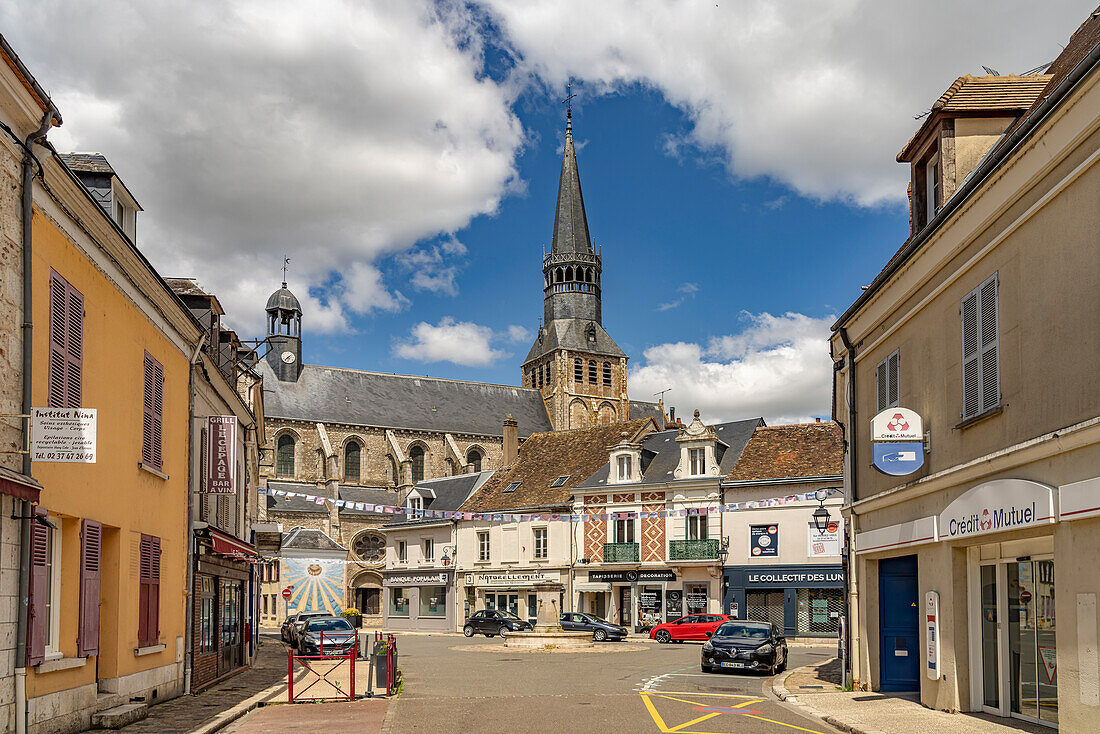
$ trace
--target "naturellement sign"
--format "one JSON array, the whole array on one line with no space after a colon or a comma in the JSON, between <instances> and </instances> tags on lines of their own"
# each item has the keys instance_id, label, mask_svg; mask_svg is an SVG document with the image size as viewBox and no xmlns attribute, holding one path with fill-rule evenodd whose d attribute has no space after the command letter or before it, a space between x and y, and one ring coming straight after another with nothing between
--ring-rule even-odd
<instances>
[{"instance_id":1,"label":"naturellement sign","mask_svg":"<svg viewBox=\"0 0 1100 734\"><path fill-rule=\"evenodd\" d=\"M207 417L206 454L206 482L203 491L210 494L234 494L236 490L237 438L238 423L235 416L225 416L213 415Z\"/></svg>"}]
</instances>

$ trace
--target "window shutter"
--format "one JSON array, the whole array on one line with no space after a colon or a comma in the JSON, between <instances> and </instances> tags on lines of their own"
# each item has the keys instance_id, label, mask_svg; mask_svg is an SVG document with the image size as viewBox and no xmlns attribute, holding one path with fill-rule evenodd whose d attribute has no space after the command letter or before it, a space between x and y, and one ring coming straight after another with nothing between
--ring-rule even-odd
<instances>
[{"instance_id":1,"label":"window shutter","mask_svg":"<svg viewBox=\"0 0 1100 734\"><path fill-rule=\"evenodd\" d=\"M86 519L82 521L81 538L79 631L77 642L78 656L85 657L98 654L100 607L102 524L96 521Z\"/></svg>"},{"instance_id":2,"label":"window shutter","mask_svg":"<svg viewBox=\"0 0 1100 734\"><path fill-rule=\"evenodd\" d=\"M51 270L50 285L49 359L48 372L48 407L61 408L77 408L81 406L82 394L82 353L84 309L83 296L58 274Z\"/></svg>"},{"instance_id":3,"label":"window shutter","mask_svg":"<svg viewBox=\"0 0 1100 734\"><path fill-rule=\"evenodd\" d=\"M998 283L997 274L993 274L979 289L980 312L982 411L988 410L1000 404L998 345L998 310L997 297Z\"/></svg>"},{"instance_id":4,"label":"window shutter","mask_svg":"<svg viewBox=\"0 0 1100 734\"><path fill-rule=\"evenodd\" d=\"M142 462L149 465L153 464L153 455L152 451L153 439L153 377L154 371L152 358L147 352L144 359L143 418Z\"/></svg>"},{"instance_id":5,"label":"window shutter","mask_svg":"<svg viewBox=\"0 0 1100 734\"><path fill-rule=\"evenodd\" d=\"M887 358L887 361L888 407L896 407L900 405L900 353L896 351Z\"/></svg>"},{"instance_id":6,"label":"window shutter","mask_svg":"<svg viewBox=\"0 0 1100 734\"><path fill-rule=\"evenodd\" d=\"M883 361L878 364L876 368L877 407L877 412L884 410L888 405L887 372L887 362Z\"/></svg>"},{"instance_id":7,"label":"window shutter","mask_svg":"<svg viewBox=\"0 0 1100 734\"><path fill-rule=\"evenodd\" d=\"M963 407L962 416L965 419L981 413L981 399L979 363L980 359L978 313L978 293L976 289L963 299L961 308L962 342L963 398Z\"/></svg>"},{"instance_id":8,"label":"window shutter","mask_svg":"<svg viewBox=\"0 0 1100 734\"><path fill-rule=\"evenodd\" d=\"M82 394L82 363L83 321L84 315L83 296L71 286L67 286L66 291L68 317L66 339L67 343L66 380L66 390L67 408L81 408Z\"/></svg>"},{"instance_id":9,"label":"window shutter","mask_svg":"<svg viewBox=\"0 0 1100 734\"><path fill-rule=\"evenodd\" d=\"M26 636L25 665L29 667L44 661L46 634L46 603L50 590L47 575L47 566L49 535L47 528L36 521L30 521L30 571L28 595L28 614ZM36 506L33 510L35 515L44 516L48 513Z\"/></svg>"},{"instance_id":10,"label":"window shutter","mask_svg":"<svg viewBox=\"0 0 1100 734\"><path fill-rule=\"evenodd\" d=\"M138 643L140 648L155 645L159 637L159 601L160 555L160 538L143 534L141 538L140 551L140 583Z\"/></svg>"},{"instance_id":11,"label":"window shutter","mask_svg":"<svg viewBox=\"0 0 1100 734\"><path fill-rule=\"evenodd\" d=\"M144 367L143 416L143 442L142 461L158 470L163 468L162 454L163 390L163 366L146 351Z\"/></svg>"},{"instance_id":12,"label":"window shutter","mask_svg":"<svg viewBox=\"0 0 1100 734\"><path fill-rule=\"evenodd\" d=\"M199 505L199 519L202 521L207 521L209 516L209 495L207 491L207 457L206 452L207 428L200 429L199 452L199 485L197 490L200 494Z\"/></svg>"}]
</instances>

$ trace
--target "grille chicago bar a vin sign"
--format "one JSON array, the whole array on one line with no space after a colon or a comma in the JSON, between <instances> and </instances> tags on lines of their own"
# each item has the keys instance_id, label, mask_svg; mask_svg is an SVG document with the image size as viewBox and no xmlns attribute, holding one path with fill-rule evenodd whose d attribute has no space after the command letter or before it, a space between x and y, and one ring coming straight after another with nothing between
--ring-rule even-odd
<instances>
[{"instance_id":1,"label":"grille chicago bar a vin sign","mask_svg":"<svg viewBox=\"0 0 1100 734\"><path fill-rule=\"evenodd\" d=\"M206 456L206 484L204 491L210 494L233 494L236 490L237 438L237 420L235 416L211 415L207 419Z\"/></svg>"}]
</instances>

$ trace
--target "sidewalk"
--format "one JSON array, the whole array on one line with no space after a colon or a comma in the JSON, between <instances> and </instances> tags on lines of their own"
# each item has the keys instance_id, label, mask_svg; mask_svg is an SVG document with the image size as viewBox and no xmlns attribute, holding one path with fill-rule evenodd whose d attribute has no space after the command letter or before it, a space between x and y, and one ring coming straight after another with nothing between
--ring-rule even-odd
<instances>
[{"instance_id":1,"label":"sidewalk","mask_svg":"<svg viewBox=\"0 0 1100 734\"><path fill-rule=\"evenodd\" d=\"M949 731L953 734L1017 734L1021 732L1048 734L1053 730L1043 726L981 714L963 713L954 714L927 708L920 704L915 694L886 694L862 691L846 692L837 690L841 674L839 660L833 659L796 669L773 680L772 691L779 699L800 707L810 714L843 731L853 734L938 734Z\"/></svg>"},{"instance_id":2,"label":"sidewalk","mask_svg":"<svg viewBox=\"0 0 1100 734\"><path fill-rule=\"evenodd\" d=\"M240 720L229 725L221 734L263 734L303 732L314 734L320 731L381 732L390 701L385 699L365 699L352 702L266 706L255 710Z\"/></svg>"}]
</instances>

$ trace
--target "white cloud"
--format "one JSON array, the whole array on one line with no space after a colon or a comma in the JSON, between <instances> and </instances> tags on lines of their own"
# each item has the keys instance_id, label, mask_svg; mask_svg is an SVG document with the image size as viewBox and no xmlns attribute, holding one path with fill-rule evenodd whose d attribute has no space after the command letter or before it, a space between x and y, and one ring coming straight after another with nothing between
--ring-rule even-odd
<instances>
[{"instance_id":1,"label":"white cloud","mask_svg":"<svg viewBox=\"0 0 1100 734\"><path fill-rule=\"evenodd\" d=\"M491 344L495 336L491 328L470 322L456 322L452 317L443 317L437 326L422 321L414 326L408 339L395 341L393 353L396 357L427 362L450 362L463 366L482 367L509 356L506 352L492 348Z\"/></svg>"},{"instance_id":2,"label":"white cloud","mask_svg":"<svg viewBox=\"0 0 1100 734\"><path fill-rule=\"evenodd\" d=\"M481 0L492 11L528 72L557 90L570 78L581 80L580 95L613 93L635 84L656 89L689 117L690 129L665 135L662 144L667 153L680 157L692 148L721 154L734 177L771 177L807 197L851 201L862 205L904 201L906 173L893 158L918 126L912 116L928 108L959 74L982 73L980 64L990 64L1003 72L1026 70L1053 59L1064 42L1094 7L1090 1L1047 4L1038 15L1033 2L1014 0L998 3L995 14L984 3L937 0L915 3L910 0L747 0L743 2L638 2L634 0ZM583 133L583 115L576 125Z\"/></svg>"},{"instance_id":3,"label":"white cloud","mask_svg":"<svg viewBox=\"0 0 1100 734\"><path fill-rule=\"evenodd\" d=\"M456 260L467 254L467 248L459 241L452 237L444 240L441 244L414 249L398 256L398 261L412 274L411 283L418 291L428 291L451 296L458 296L458 289L456 279L462 264Z\"/></svg>"},{"instance_id":4,"label":"white cloud","mask_svg":"<svg viewBox=\"0 0 1100 734\"><path fill-rule=\"evenodd\" d=\"M139 245L163 274L197 276L221 297L233 323L246 332L262 330L264 298L279 284L282 253L292 256L291 282L300 299L320 302L307 313L310 332L348 329L347 314L399 308L407 301L382 283L374 263L421 240L461 229L476 215L495 212L502 197L516 187L515 157L523 142L523 129L511 107L516 89L485 74L480 29L463 6L430 2L249 0L135 4L126 0L78 4L56 0L16 0L0 5L0 28L63 111L65 125L49 135L61 148L104 152L146 210L139 220ZM454 288L453 273L443 271L415 280L412 287L446 292Z\"/></svg>"},{"instance_id":5,"label":"white cloud","mask_svg":"<svg viewBox=\"0 0 1100 734\"><path fill-rule=\"evenodd\" d=\"M667 311L678 307L686 300L694 297L694 294L698 292L699 288L696 283L688 282L684 282L677 288L677 292L681 294L679 297L671 301L662 303L658 305L656 310L661 311Z\"/></svg>"},{"instance_id":6,"label":"white cloud","mask_svg":"<svg viewBox=\"0 0 1100 734\"><path fill-rule=\"evenodd\" d=\"M670 388L665 404L677 407L684 416L697 408L711 420L733 420L763 416L771 424L805 421L812 417L830 415L831 364L827 342L829 328L835 317L831 315L817 318L791 312L777 316L767 313L751 314L743 311L741 319L745 325L740 332L711 339L704 348L700 344L680 342L657 345L644 351L644 362L631 370L628 378L631 395L643 396Z\"/></svg>"},{"instance_id":7,"label":"white cloud","mask_svg":"<svg viewBox=\"0 0 1100 734\"><path fill-rule=\"evenodd\" d=\"M507 339L510 341L520 343L531 341L531 332L525 327L518 325L510 325L507 329Z\"/></svg>"}]
</instances>

